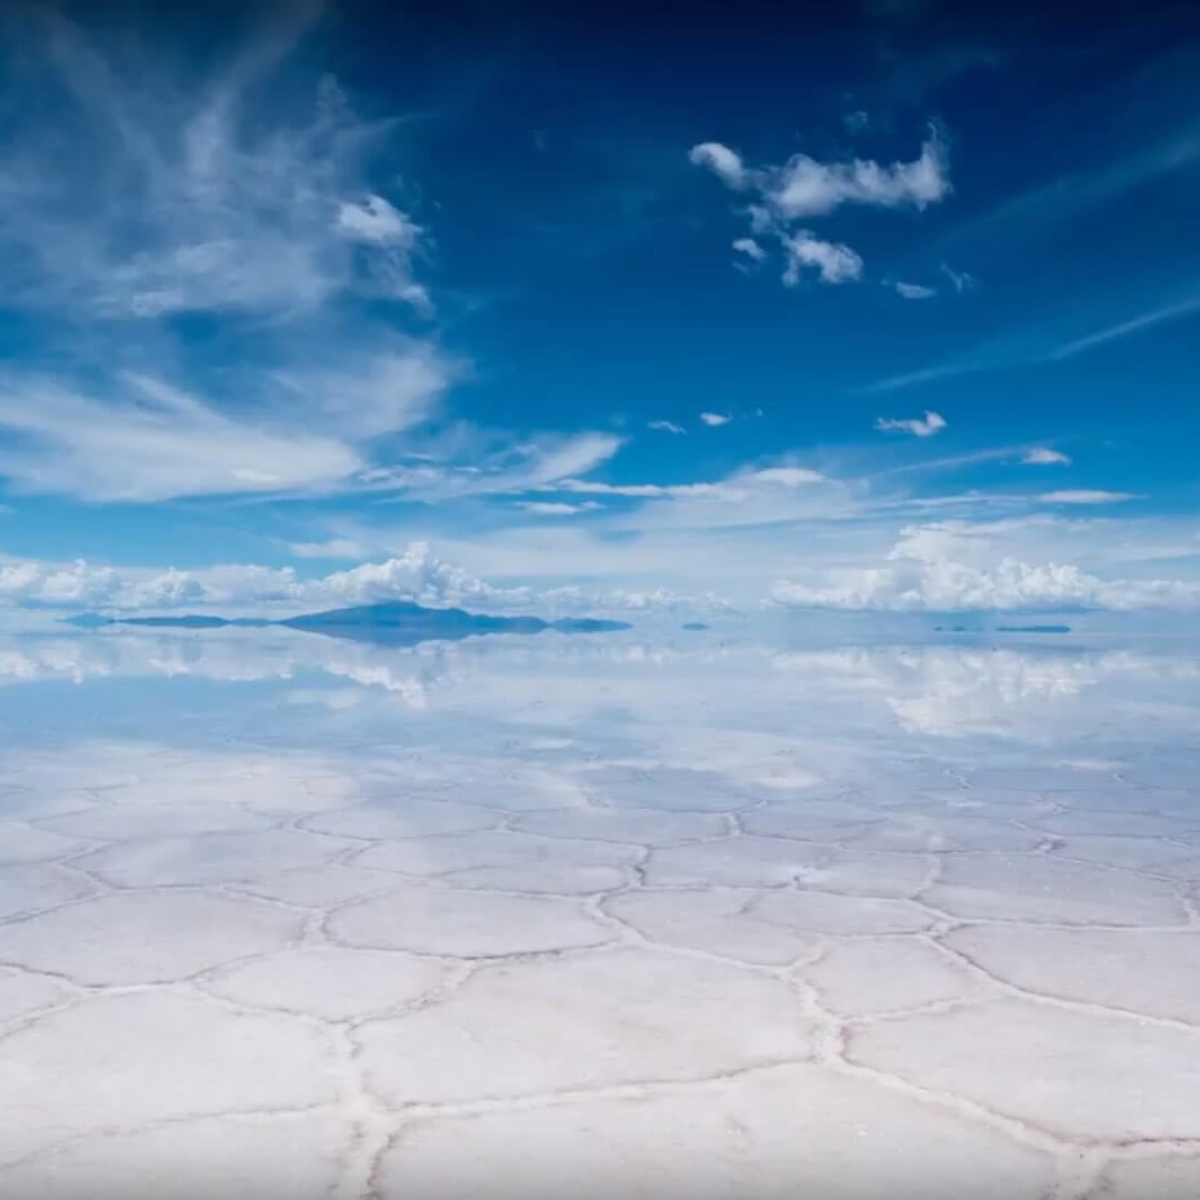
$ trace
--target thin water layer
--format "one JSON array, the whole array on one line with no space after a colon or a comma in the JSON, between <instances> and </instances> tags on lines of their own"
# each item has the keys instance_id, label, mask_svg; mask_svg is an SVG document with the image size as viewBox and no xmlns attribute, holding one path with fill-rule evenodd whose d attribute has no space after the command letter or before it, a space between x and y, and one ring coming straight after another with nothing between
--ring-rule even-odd
<instances>
[{"instance_id":1,"label":"thin water layer","mask_svg":"<svg viewBox=\"0 0 1200 1200\"><path fill-rule=\"evenodd\" d=\"M700 631L372 646L284 630L120 631L9 634L0 655L0 1195L31 1198L372 1197L795 1197L1024 1200L1184 1200L1200 1188L1200 646L1107 639L803 643Z\"/></svg>"}]
</instances>

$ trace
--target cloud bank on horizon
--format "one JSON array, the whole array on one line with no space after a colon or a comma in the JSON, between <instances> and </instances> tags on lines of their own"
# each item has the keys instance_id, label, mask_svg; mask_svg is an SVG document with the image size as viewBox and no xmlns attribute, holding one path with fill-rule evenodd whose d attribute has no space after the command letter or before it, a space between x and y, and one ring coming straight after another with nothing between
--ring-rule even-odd
<instances>
[{"instance_id":1,"label":"cloud bank on horizon","mask_svg":"<svg viewBox=\"0 0 1200 1200\"><path fill-rule=\"evenodd\" d=\"M1164 5L1158 23L1033 12L1028 23L943 21L934 5L902 23L870 10L805 31L838 50L799 82L790 68L800 38L750 17L726 29L673 30L670 65L652 27L638 39L513 16L536 55L524 57L504 30L455 16L332 14L311 0L195 27L136 6L116 17L81 4L11 15L1 26L0 187L0 606L125 611L301 609L402 598L488 610L721 612L806 607L887 611L1200 610L1200 496L1194 358L1200 243L1181 237L1200 187L1200 105L1188 83L1200 65L1200 22L1187 6ZM1101 97L1109 140L1055 138ZM530 114L528 99L569 81L577 104ZM786 84L793 110L765 120L762 98ZM619 64L625 118L604 102ZM1001 110L1021 142L978 115ZM411 57L411 79L396 81L395 56Z\"/></svg>"}]
</instances>

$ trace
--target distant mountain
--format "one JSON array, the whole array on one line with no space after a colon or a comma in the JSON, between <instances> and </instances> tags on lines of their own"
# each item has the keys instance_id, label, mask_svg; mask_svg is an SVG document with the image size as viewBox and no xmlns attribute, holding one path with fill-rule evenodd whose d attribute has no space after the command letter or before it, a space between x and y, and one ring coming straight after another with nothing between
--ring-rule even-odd
<instances>
[{"instance_id":1,"label":"distant mountain","mask_svg":"<svg viewBox=\"0 0 1200 1200\"><path fill-rule=\"evenodd\" d=\"M996 626L996 632L1017 633L1058 634L1071 633L1071 626L1063 624L1045 624L1043 625L1028 625Z\"/></svg>"},{"instance_id":2,"label":"distant mountain","mask_svg":"<svg viewBox=\"0 0 1200 1200\"><path fill-rule=\"evenodd\" d=\"M409 645L428 640L455 640L471 636L502 633L535 634L548 630L571 634L619 631L632 627L624 622L582 618L566 619L550 622L531 616L510 617L471 613L459 608L436 609L405 601L390 602L329 610L275 621L256 618L225 618L203 615L144 617L111 617L90 613L66 619L66 623L87 629L118 625L164 628L280 627L385 645Z\"/></svg>"},{"instance_id":3,"label":"distant mountain","mask_svg":"<svg viewBox=\"0 0 1200 1200\"><path fill-rule=\"evenodd\" d=\"M710 627L706 624L701 622L689 622L682 625L681 629L685 631L706 631Z\"/></svg>"}]
</instances>

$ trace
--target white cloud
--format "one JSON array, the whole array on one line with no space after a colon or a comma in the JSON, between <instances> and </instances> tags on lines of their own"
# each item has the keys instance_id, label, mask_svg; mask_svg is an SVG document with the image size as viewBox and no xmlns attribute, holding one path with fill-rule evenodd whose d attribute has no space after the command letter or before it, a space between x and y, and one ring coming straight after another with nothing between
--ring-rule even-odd
<instances>
[{"instance_id":1,"label":"white cloud","mask_svg":"<svg viewBox=\"0 0 1200 1200\"><path fill-rule=\"evenodd\" d=\"M781 280L787 286L794 286L799 282L802 269L806 267L816 268L822 282L834 284L856 280L861 276L863 265L861 257L847 246L824 241L815 237L807 231L802 230L794 234L783 238L782 242L787 264Z\"/></svg>"},{"instance_id":2,"label":"white cloud","mask_svg":"<svg viewBox=\"0 0 1200 1200\"><path fill-rule=\"evenodd\" d=\"M694 146L688 156L693 163L711 171L731 189L754 197L748 209L753 234L778 240L785 258L784 283L790 286L799 281L802 267L815 267L824 283L840 283L860 278L863 266L860 256L848 246L823 239L808 230L794 228L797 221L826 216L845 205L891 208L909 207L921 210L941 200L951 191L945 149L935 134L929 136L915 160L884 165L872 160L824 163L799 153L782 165L748 169L739 153L720 143L708 142ZM767 255L756 238L743 237L734 241L734 248L761 262Z\"/></svg>"},{"instance_id":3,"label":"white cloud","mask_svg":"<svg viewBox=\"0 0 1200 1200\"><path fill-rule=\"evenodd\" d=\"M314 578L301 578L292 567L270 568L253 564L220 566L194 570L130 568L93 565L82 559L67 564L0 558L0 604L79 611L86 608L118 613L192 611L293 613L406 599L432 607L464 606L482 611L519 611L539 613L685 610L694 605L712 610L723 606L717 597L688 598L661 587L644 590L567 587L497 587L436 555L425 542L413 542L400 555Z\"/></svg>"},{"instance_id":4,"label":"white cloud","mask_svg":"<svg viewBox=\"0 0 1200 1200\"><path fill-rule=\"evenodd\" d=\"M575 479L564 479L543 490L581 494L608 495L642 499L687 498L707 498L737 502L747 500L753 492L773 488L793 489L827 480L820 472L807 468L784 466L738 472L719 482L702 482L669 485L651 484L613 484Z\"/></svg>"},{"instance_id":5,"label":"white cloud","mask_svg":"<svg viewBox=\"0 0 1200 1200\"><path fill-rule=\"evenodd\" d=\"M944 147L934 135L923 144L918 159L907 163L896 162L886 166L870 160L855 160L849 163L824 164L805 155L796 155L781 168L768 169L763 193L769 204L785 219L827 214L843 204L856 204L885 207L910 206L921 209L944 198L950 189Z\"/></svg>"},{"instance_id":6,"label":"white cloud","mask_svg":"<svg viewBox=\"0 0 1200 1200\"><path fill-rule=\"evenodd\" d=\"M1182 301L1155 309L1059 346L1046 355L1047 359L1054 361L1066 359L1111 341L1126 337L1147 328L1188 315L1200 309L1200 296L1192 296Z\"/></svg>"},{"instance_id":7,"label":"white cloud","mask_svg":"<svg viewBox=\"0 0 1200 1200\"><path fill-rule=\"evenodd\" d=\"M927 410L923 418L908 419L878 418L875 423L874 428L881 431L897 431L910 433L918 437L932 436L947 426L946 420L938 413Z\"/></svg>"},{"instance_id":8,"label":"white cloud","mask_svg":"<svg viewBox=\"0 0 1200 1200\"><path fill-rule=\"evenodd\" d=\"M699 414L700 420L706 425L712 427L718 427L726 424L732 419L729 415L706 411Z\"/></svg>"},{"instance_id":9,"label":"white cloud","mask_svg":"<svg viewBox=\"0 0 1200 1200\"><path fill-rule=\"evenodd\" d=\"M936 289L927 286L900 281L895 283L895 291L905 299L921 299L930 298L936 295Z\"/></svg>"},{"instance_id":10,"label":"white cloud","mask_svg":"<svg viewBox=\"0 0 1200 1200\"><path fill-rule=\"evenodd\" d=\"M648 422L648 428L653 430L675 434L683 434L687 431L681 426L668 420L657 420Z\"/></svg>"},{"instance_id":11,"label":"white cloud","mask_svg":"<svg viewBox=\"0 0 1200 1200\"><path fill-rule=\"evenodd\" d=\"M144 319L182 312L238 312L284 316L316 307L339 292L355 288L427 308L429 298L411 271L420 231L408 216L368 184L365 167L388 125L359 121L332 79L321 81L303 122L291 118L300 108L278 101L271 86L284 62L321 12L318 4L281 6L275 25L203 79L187 66L186 48L159 44L141 54L133 43L117 44L99 27L89 34L59 17L19 27L20 49L35 90L20 107L39 116L23 125L0 159L7 184L0 192L0 245L8 264L3 285L9 301L111 319Z\"/></svg>"},{"instance_id":12,"label":"white cloud","mask_svg":"<svg viewBox=\"0 0 1200 1200\"><path fill-rule=\"evenodd\" d=\"M47 379L0 380L0 425L10 436L0 453L0 471L16 488L31 492L67 494L102 501L154 501L173 497L331 487L353 474L363 463L355 446L297 422L273 428L222 413L198 399L146 377L126 375L121 397L103 401Z\"/></svg>"},{"instance_id":13,"label":"white cloud","mask_svg":"<svg viewBox=\"0 0 1200 1200\"><path fill-rule=\"evenodd\" d=\"M757 241L749 237L743 237L735 240L731 245L734 250L746 255L756 262L762 262L766 257L766 252Z\"/></svg>"},{"instance_id":14,"label":"white cloud","mask_svg":"<svg viewBox=\"0 0 1200 1200\"><path fill-rule=\"evenodd\" d=\"M734 494L734 490L722 484L705 482L673 485L645 484L612 484L574 479L563 479L542 490L583 494L606 495L636 498L652 498L675 497L695 495L730 496Z\"/></svg>"},{"instance_id":15,"label":"white cloud","mask_svg":"<svg viewBox=\"0 0 1200 1200\"><path fill-rule=\"evenodd\" d=\"M1122 502L1138 498L1130 493L1088 489L1054 491L1040 495L1036 498L1043 503L1067 505L1097 505Z\"/></svg>"},{"instance_id":16,"label":"white cloud","mask_svg":"<svg viewBox=\"0 0 1200 1200\"><path fill-rule=\"evenodd\" d=\"M746 180L746 171L741 158L736 152L720 143L710 142L696 145L689 151L689 159L693 164L705 167L710 170L732 188L741 188Z\"/></svg>"},{"instance_id":17,"label":"white cloud","mask_svg":"<svg viewBox=\"0 0 1200 1200\"><path fill-rule=\"evenodd\" d=\"M298 558L361 559L367 557L368 552L361 544L351 539L341 538L335 538L320 542L298 542L289 544L290 551Z\"/></svg>"},{"instance_id":18,"label":"white cloud","mask_svg":"<svg viewBox=\"0 0 1200 1200\"><path fill-rule=\"evenodd\" d=\"M544 434L519 443L464 426L438 456L416 456L416 465L381 467L362 474L363 484L373 490L395 493L396 498L433 503L472 496L499 495L548 489L555 490L559 481L587 472L611 458L621 446L623 440L613 435L587 432L575 435Z\"/></svg>"},{"instance_id":19,"label":"white cloud","mask_svg":"<svg viewBox=\"0 0 1200 1200\"><path fill-rule=\"evenodd\" d=\"M949 280L955 291L961 293L974 286L975 282L974 278L965 272L956 271L943 262L938 269Z\"/></svg>"},{"instance_id":20,"label":"white cloud","mask_svg":"<svg viewBox=\"0 0 1200 1200\"><path fill-rule=\"evenodd\" d=\"M609 433L539 434L518 442L506 433L459 424L442 439L419 439L418 427L441 414L441 395L456 371L424 346L370 355L340 373L329 369L227 377L242 386L221 407L151 377L125 372L99 397L45 378L0 376L0 430L9 434L0 444L0 473L18 491L70 495L89 500L138 502L207 495L372 491L433 503L460 497L525 491L589 471L612 456L623 442ZM435 452L410 454L396 445L395 434L404 434L406 442Z\"/></svg>"},{"instance_id":21,"label":"white cloud","mask_svg":"<svg viewBox=\"0 0 1200 1200\"><path fill-rule=\"evenodd\" d=\"M1022 464L1031 465L1070 465L1072 459L1064 453L1048 448L1039 447L1028 450L1021 460Z\"/></svg>"},{"instance_id":22,"label":"white cloud","mask_svg":"<svg viewBox=\"0 0 1200 1200\"><path fill-rule=\"evenodd\" d=\"M821 473L807 468L780 467L764 469L752 472L740 477L750 481L767 484L775 484L787 487L796 487L824 481L826 477Z\"/></svg>"},{"instance_id":23,"label":"white cloud","mask_svg":"<svg viewBox=\"0 0 1200 1200\"><path fill-rule=\"evenodd\" d=\"M1200 582L1147 579L1104 579L1065 562L1034 564L1006 555L989 561L989 539L983 531L953 523L904 529L882 565L831 569L810 580L781 580L771 588L771 600L783 606L864 610L950 612L954 611L1100 609L1123 611L1166 609L1189 611L1200 609Z\"/></svg>"},{"instance_id":24,"label":"white cloud","mask_svg":"<svg viewBox=\"0 0 1200 1200\"><path fill-rule=\"evenodd\" d=\"M519 501L517 507L536 515L549 516L567 516L589 511L599 510L602 506L595 502L584 502L580 504L575 504L564 502L538 501Z\"/></svg>"},{"instance_id":25,"label":"white cloud","mask_svg":"<svg viewBox=\"0 0 1200 1200\"><path fill-rule=\"evenodd\" d=\"M338 207L337 225L343 235L353 240L384 245L399 245L409 249L416 245L421 230L407 215L399 211L384 198L377 195L370 195L360 203L341 202Z\"/></svg>"}]
</instances>

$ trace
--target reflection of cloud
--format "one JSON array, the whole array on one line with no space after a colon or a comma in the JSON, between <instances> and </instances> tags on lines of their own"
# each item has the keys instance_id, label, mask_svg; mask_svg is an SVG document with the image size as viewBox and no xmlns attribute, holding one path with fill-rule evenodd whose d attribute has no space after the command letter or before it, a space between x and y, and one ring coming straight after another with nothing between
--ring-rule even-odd
<instances>
[{"instance_id":1,"label":"reflection of cloud","mask_svg":"<svg viewBox=\"0 0 1200 1200\"><path fill-rule=\"evenodd\" d=\"M1013 734L1024 731L1036 736L1039 717L1067 701L1079 709L1095 707L1083 699L1087 690L1107 684L1127 686L1139 680L1171 684L1200 682L1200 659L1162 654L1147 655L1121 651L1094 652L979 648L958 645L828 651L777 655L774 662L782 670L815 674L879 694L905 731L934 735Z\"/></svg>"},{"instance_id":2,"label":"reflection of cloud","mask_svg":"<svg viewBox=\"0 0 1200 1200\"><path fill-rule=\"evenodd\" d=\"M181 633L156 635L119 632L61 636L39 635L14 639L15 645L0 649L0 684L57 680L80 682L96 678L192 677L228 683L292 680L311 671L398 696L411 707L425 708L427 693L452 676L450 649L435 643L395 649L339 642L284 631L222 630L201 634Z\"/></svg>"},{"instance_id":3,"label":"reflection of cloud","mask_svg":"<svg viewBox=\"0 0 1200 1200\"><path fill-rule=\"evenodd\" d=\"M148 633L110 630L87 634L24 634L0 643L0 683L190 677L227 683L277 681L286 685L286 702L348 712L374 697L418 709L513 725L585 729L616 724L654 744L673 761L758 778L788 778L828 753L820 740L843 741L865 730L939 736L1001 735L1038 741L1060 736L1067 730L1092 731L1113 712L1136 714L1139 700L1182 691L1191 706L1200 680L1200 653L1147 649L1080 650L1062 642L1052 646L947 644L809 646L787 651L736 633L685 641L664 633L657 642L597 636L588 640L550 634L534 639L504 637L393 647L341 642L286 630L229 629Z\"/></svg>"}]
</instances>

